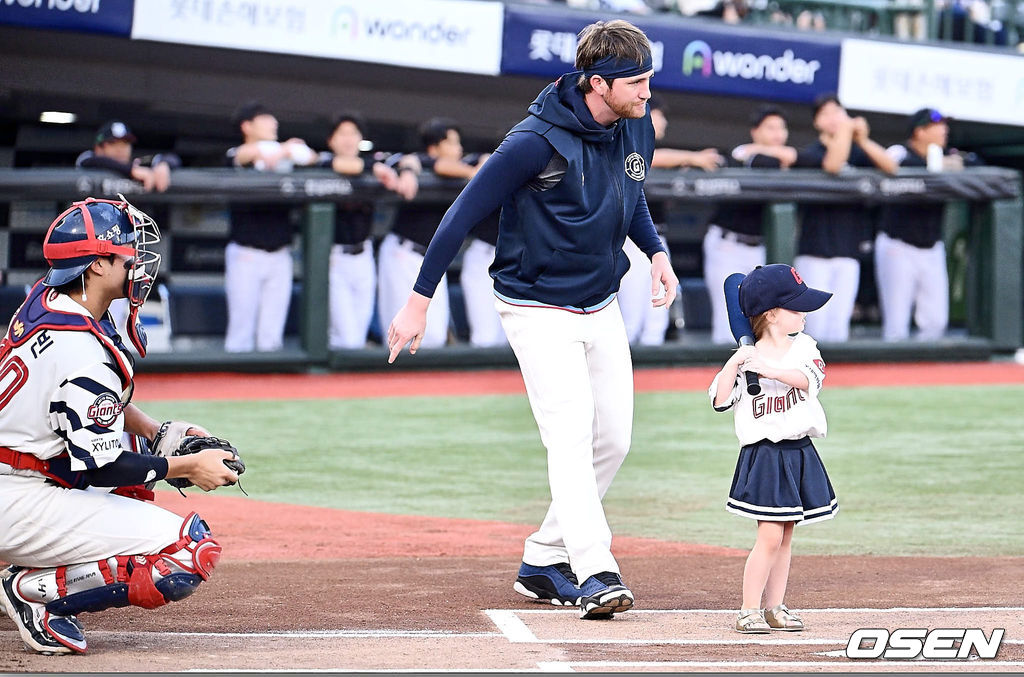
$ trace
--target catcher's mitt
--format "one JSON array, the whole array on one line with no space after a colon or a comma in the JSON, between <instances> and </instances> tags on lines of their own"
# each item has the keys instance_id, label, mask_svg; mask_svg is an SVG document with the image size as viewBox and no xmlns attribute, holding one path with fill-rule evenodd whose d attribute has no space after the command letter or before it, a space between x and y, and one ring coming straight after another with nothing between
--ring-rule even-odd
<instances>
[{"instance_id":1,"label":"catcher's mitt","mask_svg":"<svg viewBox=\"0 0 1024 677\"><path fill-rule=\"evenodd\" d=\"M245 465L240 457L236 448L227 440L215 437L185 436L173 452L173 456L182 456L197 453L212 448L226 450L232 454L232 458L223 460L224 465L240 476L245 472ZM164 480L179 490L194 485L191 481L185 478L170 478ZM227 485L235 484L232 482Z\"/></svg>"}]
</instances>

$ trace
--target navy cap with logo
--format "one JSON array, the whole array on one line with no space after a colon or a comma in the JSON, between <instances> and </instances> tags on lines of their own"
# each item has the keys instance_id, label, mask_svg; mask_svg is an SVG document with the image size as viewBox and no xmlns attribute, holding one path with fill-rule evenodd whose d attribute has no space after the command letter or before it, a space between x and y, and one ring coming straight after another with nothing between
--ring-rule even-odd
<instances>
[{"instance_id":1,"label":"navy cap with logo","mask_svg":"<svg viewBox=\"0 0 1024 677\"><path fill-rule=\"evenodd\" d=\"M926 126L930 124L944 122L948 122L952 119L933 108L923 108L916 111L909 116L907 124L907 138L911 137L917 128Z\"/></svg>"},{"instance_id":2,"label":"navy cap with logo","mask_svg":"<svg viewBox=\"0 0 1024 677\"><path fill-rule=\"evenodd\" d=\"M756 268L744 278L739 287L739 296L740 308L745 316L752 318L774 308L782 308L794 311L809 312L819 309L832 297L832 293L810 288L792 266L781 264L771 264Z\"/></svg>"},{"instance_id":3,"label":"navy cap with logo","mask_svg":"<svg viewBox=\"0 0 1024 677\"><path fill-rule=\"evenodd\" d=\"M252 100L244 103L235 110L232 117L232 121L236 126L242 123L251 121L257 117L263 115L270 113L269 109L258 101Z\"/></svg>"},{"instance_id":4,"label":"navy cap with logo","mask_svg":"<svg viewBox=\"0 0 1024 677\"><path fill-rule=\"evenodd\" d=\"M95 141L96 146L112 140L124 140L130 143L135 143L136 138L127 125L120 121L110 121L100 127L96 134Z\"/></svg>"}]
</instances>

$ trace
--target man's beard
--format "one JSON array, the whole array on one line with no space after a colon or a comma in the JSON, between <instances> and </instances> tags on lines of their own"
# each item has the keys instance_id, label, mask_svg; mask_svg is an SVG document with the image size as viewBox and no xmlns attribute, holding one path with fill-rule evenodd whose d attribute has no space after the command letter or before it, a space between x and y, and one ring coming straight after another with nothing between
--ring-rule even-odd
<instances>
[{"instance_id":1,"label":"man's beard","mask_svg":"<svg viewBox=\"0 0 1024 677\"><path fill-rule=\"evenodd\" d=\"M634 119L641 118L646 114L646 106L630 104L621 104L613 105L606 97L605 102L617 117L622 118Z\"/></svg>"}]
</instances>

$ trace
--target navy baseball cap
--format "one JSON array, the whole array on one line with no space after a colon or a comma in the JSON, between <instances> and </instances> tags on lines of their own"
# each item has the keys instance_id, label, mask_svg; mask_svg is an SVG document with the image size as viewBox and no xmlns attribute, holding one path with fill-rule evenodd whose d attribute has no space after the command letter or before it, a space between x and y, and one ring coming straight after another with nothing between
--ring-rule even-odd
<instances>
[{"instance_id":1,"label":"navy baseball cap","mask_svg":"<svg viewBox=\"0 0 1024 677\"><path fill-rule=\"evenodd\" d=\"M794 267L783 264L771 264L756 268L744 278L739 287L739 297L740 307L744 315L751 318L777 307L795 311L808 312L820 309L834 294L808 287Z\"/></svg>"},{"instance_id":2,"label":"navy baseball cap","mask_svg":"<svg viewBox=\"0 0 1024 677\"><path fill-rule=\"evenodd\" d=\"M933 108L923 108L916 111L909 116L907 124L907 137L911 137L916 129L931 124L943 122L948 122L952 119Z\"/></svg>"},{"instance_id":3,"label":"navy baseball cap","mask_svg":"<svg viewBox=\"0 0 1024 677\"><path fill-rule=\"evenodd\" d=\"M100 145L112 140L123 140L129 143L135 143L136 137L125 123L116 120L108 122L98 129L95 139L95 144Z\"/></svg>"}]
</instances>

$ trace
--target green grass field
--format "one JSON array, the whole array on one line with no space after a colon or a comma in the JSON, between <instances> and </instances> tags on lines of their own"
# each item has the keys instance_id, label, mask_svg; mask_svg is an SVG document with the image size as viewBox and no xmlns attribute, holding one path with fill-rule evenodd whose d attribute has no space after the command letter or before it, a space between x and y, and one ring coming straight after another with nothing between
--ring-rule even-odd
<instances>
[{"instance_id":1,"label":"green grass field","mask_svg":"<svg viewBox=\"0 0 1024 677\"><path fill-rule=\"evenodd\" d=\"M143 409L161 420L172 417L201 422L238 445L248 465L244 484L252 499L368 511L538 523L548 503L544 453L525 395L341 400L142 402ZM1024 396L1024 386L963 387L826 389L821 397L829 418L829 437L817 444L839 497L841 511L837 519L798 529L796 543L800 553L926 555L1024 555L1021 489L1024 484L1024 430L1015 425ZM725 512L724 507L738 449L731 414L715 414L704 393L644 393L637 395L633 449L606 498L606 509L614 533L745 548L753 544L754 522Z\"/></svg>"}]
</instances>

